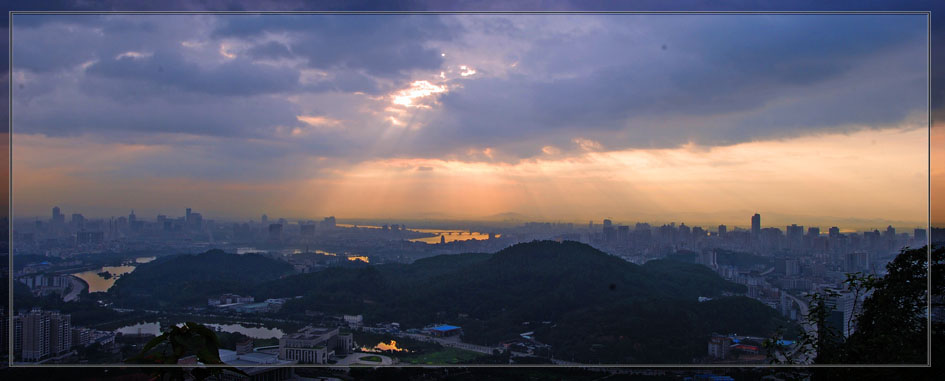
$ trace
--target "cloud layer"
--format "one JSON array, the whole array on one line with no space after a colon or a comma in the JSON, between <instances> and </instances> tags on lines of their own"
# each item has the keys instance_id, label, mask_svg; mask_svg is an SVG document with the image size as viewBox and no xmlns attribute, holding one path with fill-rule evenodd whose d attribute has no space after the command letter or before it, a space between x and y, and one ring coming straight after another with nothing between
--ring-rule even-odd
<instances>
[{"instance_id":1,"label":"cloud layer","mask_svg":"<svg viewBox=\"0 0 945 381\"><path fill-rule=\"evenodd\" d=\"M365 163L412 159L512 165L545 160L579 160L597 152L698 147L702 149L810 136L881 129L925 127L927 118L927 23L922 15L209 15L16 15L13 19L14 135L95 141L107 145L152 147L107 172L113 178L181 178L242 183L334 178ZM437 173L440 168L419 164L418 173Z\"/></svg>"}]
</instances>

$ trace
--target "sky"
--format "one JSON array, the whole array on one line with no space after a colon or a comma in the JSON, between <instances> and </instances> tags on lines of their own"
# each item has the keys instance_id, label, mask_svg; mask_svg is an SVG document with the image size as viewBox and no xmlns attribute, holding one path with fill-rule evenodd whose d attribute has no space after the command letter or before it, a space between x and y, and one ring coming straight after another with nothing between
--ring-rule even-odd
<instances>
[{"instance_id":1,"label":"sky","mask_svg":"<svg viewBox=\"0 0 945 381\"><path fill-rule=\"evenodd\" d=\"M500 218L511 213L535 220L578 221L608 217L623 221L678 221L746 225L750 214L761 212L771 224L838 224L853 228L926 225L929 178L945 178L939 166L929 173L928 57L927 18L923 15L14 15L13 20L13 216L47 216L53 205L89 216L178 214L186 206L215 218L255 219L261 214L291 218ZM941 128L932 129L933 144L945 143Z\"/></svg>"}]
</instances>

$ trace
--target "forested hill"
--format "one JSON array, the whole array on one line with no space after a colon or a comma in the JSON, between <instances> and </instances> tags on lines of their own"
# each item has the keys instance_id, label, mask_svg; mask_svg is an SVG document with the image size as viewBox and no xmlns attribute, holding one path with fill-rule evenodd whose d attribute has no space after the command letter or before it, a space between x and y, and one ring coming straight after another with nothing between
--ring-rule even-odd
<instances>
[{"instance_id":1,"label":"forested hill","mask_svg":"<svg viewBox=\"0 0 945 381\"><path fill-rule=\"evenodd\" d=\"M705 352L707 338L713 331L765 335L781 325L787 325L773 309L748 298L720 298L724 292L743 293L746 287L726 281L704 266L673 261L651 261L641 267L577 242L534 241L515 245L494 254L467 254L440 256L420 260L408 265L383 265L358 268L333 268L317 273L296 275L264 283L257 288L256 298L303 295L301 299L290 300L283 309L284 314L300 314L307 310L331 313L363 314L368 322L395 321L406 327L417 327L432 323L450 323L463 326L467 341L493 345L527 331L536 331L537 338L578 359L623 362L687 362ZM698 296L718 298L711 302L697 303ZM522 322L552 322L538 327ZM647 333L649 327L658 328L659 335Z\"/></svg>"},{"instance_id":2,"label":"forested hill","mask_svg":"<svg viewBox=\"0 0 945 381\"><path fill-rule=\"evenodd\" d=\"M139 265L133 272L120 277L109 291L109 295L121 306L158 307L205 306L207 297L224 293L249 294L255 285L292 273L293 269L288 263L255 254L236 255L226 253L220 250L212 250L195 255L187 254L162 257L151 262Z\"/></svg>"}]
</instances>

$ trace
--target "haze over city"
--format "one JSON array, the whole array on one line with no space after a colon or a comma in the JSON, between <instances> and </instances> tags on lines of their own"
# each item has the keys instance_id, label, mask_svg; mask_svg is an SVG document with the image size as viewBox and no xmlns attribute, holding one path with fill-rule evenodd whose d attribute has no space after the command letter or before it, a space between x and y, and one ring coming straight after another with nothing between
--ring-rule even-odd
<instances>
[{"instance_id":1,"label":"haze over city","mask_svg":"<svg viewBox=\"0 0 945 381\"><path fill-rule=\"evenodd\" d=\"M763 211L777 223L840 224L863 229L893 225L926 226L928 207L927 41L924 16L765 15L700 17L693 15L439 15L391 16L17 15L14 19L14 105L13 195L15 216L45 216L53 204L90 215L163 214L188 204L222 217L244 219L264 213L289 217L489 219L510 213L534 220L579 222L605 216L628 221L686 221L736 224L748 213Z\"/></svg>"}]
</instances>

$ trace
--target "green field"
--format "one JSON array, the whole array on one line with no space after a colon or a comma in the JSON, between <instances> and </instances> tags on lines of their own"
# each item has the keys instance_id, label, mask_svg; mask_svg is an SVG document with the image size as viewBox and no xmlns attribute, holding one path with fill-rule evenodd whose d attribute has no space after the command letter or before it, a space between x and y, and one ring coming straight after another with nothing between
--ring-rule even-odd
<instances>
[{"instance_id":1,"label":"green field","mask_svg":"<svg viewBox=\"0 0 945 381\"><path fill-rule=\"evenodd\" d=\"M378 356L366 356L358 359L359 361L372 362L381 362L382 360L382 358Z\"/></svg>"},{"instance_id":2,"label":"green field","mask_svg":"<svg viewBox=\"0 0 945 381\"><path fill-rule=\"evenodd\" d=\"M452 364L469 361L485 355L475 352L452 348L444 348L441 350L427 353L412 355L398 356L403 363L428 365L443 364Z\"/></svg>"}]
</instances>

